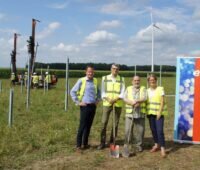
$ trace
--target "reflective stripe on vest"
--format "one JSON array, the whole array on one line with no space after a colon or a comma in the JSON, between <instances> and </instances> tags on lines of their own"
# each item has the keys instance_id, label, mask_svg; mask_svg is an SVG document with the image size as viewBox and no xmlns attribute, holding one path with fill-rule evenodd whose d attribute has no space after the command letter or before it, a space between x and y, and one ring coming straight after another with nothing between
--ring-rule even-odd
<instances>
[{"instance_id":1,"label":"reflective stripe on vest","mask_svg":"<svg viewBox=\"0 0 200 170\"><path fill-rule=\"evenodd\" d=\"M148 96L147 105L147 114L156 115L157 115L158 110L159 111L161 103L160 104L161 100L161 92L163 91L163 87L158 87L155 89L155 93L154 95L150 100ZM163 115L167 115L168 113L167 109L167 105L166 105L164 100L164 104L161 114Z\"/></svg>"},{"instance_id":2,"label":"reflective stripe on vest","mask_svg":"<svg viewBox=\"0 0 200 170\"><path fill-rule=\"evenodd\" d=\"M77 95L80 102L81 101L83 97L85 91L86 85L86 77L82 77L84 78L81 78L81 82L82 82L81 86L80 91L77 91ZM97 87L98 83L96 78L93 78L93 80L95 91L96 97L97 99Z\"/></svg>"},{"instance_id":3,"label":"reflective stripe on vest","mask_svg":"<svg viewBox=\"0 0 200 170\"><path fill-rule=\"evenodd\" d=\"M127 86L127 98L131 100L135 99L133 97L133 86L129 86L128 88ZM142 102L140 105L140 109L141 113L146 113L146 102ZM126 104L126 113L128 114L133 112L133 107L130 105ZM143 90L144 92L145 88L146 87L142 86L140 88L140 96L139 98L140 100L143 94Z\"/></svg>"},{"instance_id":4,"label":"reflective stripe on vest","mask_svg":"<svg viewBox=\"0 0 200 170\"><path fill-rule=\"evenodd\" d=\"M116 81L114 82L112 81L111 76L112 75L107 75L102 78L104 82L105 91L106 95L106 97L110 97L108 98L113 99L118 98L121 92L122 86L124 82L124 78L118 75L117 74ZM122 100L118 100L115 104L116 107L121 107L123 106L123 102ZM106 106L111 106L111 104L107 101L104 98L103 102L103 105Z\"/></svg>"}]
</instances>

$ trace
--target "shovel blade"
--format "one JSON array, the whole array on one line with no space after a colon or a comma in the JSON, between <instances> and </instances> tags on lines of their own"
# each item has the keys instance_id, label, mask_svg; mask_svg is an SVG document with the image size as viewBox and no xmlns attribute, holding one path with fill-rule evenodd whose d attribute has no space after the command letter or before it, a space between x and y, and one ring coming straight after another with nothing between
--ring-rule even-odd
<instances>
[{"instance_id":1,"label":"shovel blade","mask_svg":"<svg viewBox=\"0 0 200 170\"><path fill-rule=\"evenodd\" d=\"M111 144L110 147L110 156L114 158L119 158L119 154L120 156L119 151L119 145L117 145Z\"/></svg>"},{"instance_id":2,"label":"shovel blade","mask_svg":"<svg viewBox=\"0 0 200 170\"><path fill-rule=\"evenodd\" d=\"M130 152L128 147L124 147L122 155L123 157L128 158L130 156Z\"/></svg>"}]
</instances>

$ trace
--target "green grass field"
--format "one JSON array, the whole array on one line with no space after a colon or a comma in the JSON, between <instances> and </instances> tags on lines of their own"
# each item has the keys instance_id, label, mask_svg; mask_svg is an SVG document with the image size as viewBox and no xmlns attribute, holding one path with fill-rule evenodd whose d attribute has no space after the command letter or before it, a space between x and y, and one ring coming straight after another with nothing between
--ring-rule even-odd
<instances>
[{"instance_id":1,"label":"green grass field","mask_svg":"<svg viewBox=\"0 0 200 170\"><path fill-rule=\"evenodd\" d=\"M200 165L199 157L200 153L200 145L194 145L173 143L174 104L175 100L174 97L166 97L169 110L169 115L165 121L165 129L166 145L168 153L167 158L163 159L160 157L160 153L148 153L153 143L149 128L148 122L146 119L146 129L144 143L144 151L133 157L125 159L126 158L114 159L109 157L109 148L99 152L96 147L99 143L101 125L102 103L99 104L91 131L90 140L92 148L83 152L83 154L79 154L74 151L75 146L76 134L79 122L79 108L72 103L71 98L69 102L69 108L67 112L64 111L64 104L65 80L60 78L57 86L44 93L43 89L31 90L31 103L29 111L26 108L26 91L21 92L20 86L14 86L14 108L13 110L14 118L12 127L8 127L8 105L10 84L9 80L2 80L3 90L0 94L0 169L71 169L109 169L113 170L122 169L156 170L181 169L190 169L195 170L199 169ZM175 77L167 77L169 78L164 78L162 83L165 88L166 94L175 94ZM124 132L124 110L121 116L118 139L117 142L121 144L120 146L122 149ZM70 86L71 88L77 79L70 79ZM130 85L131 79L126 77L126 85ZM146 86L146 79L142 78L142 84ZM109 135L111 127L109 123L108 130L108 135Z\"/></svg>"}]
</instances>

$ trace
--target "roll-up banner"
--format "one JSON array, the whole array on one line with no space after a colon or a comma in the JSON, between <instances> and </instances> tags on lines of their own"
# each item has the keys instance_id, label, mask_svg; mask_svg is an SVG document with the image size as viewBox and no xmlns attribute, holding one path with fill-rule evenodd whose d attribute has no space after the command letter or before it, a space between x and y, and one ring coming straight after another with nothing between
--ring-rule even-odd
<instances>
[{"instance_id":1,"label":"roll-up banner","mask_svg":"<svg viewBox=\"0 0 200 170\"><path fill-rule=\"evenodd\" d=\"M174 131L174 141L182 143L189 143L200 144L200 57L177 57L176 81L176 91L175 108Z\"/></svg>"}]
</instances>

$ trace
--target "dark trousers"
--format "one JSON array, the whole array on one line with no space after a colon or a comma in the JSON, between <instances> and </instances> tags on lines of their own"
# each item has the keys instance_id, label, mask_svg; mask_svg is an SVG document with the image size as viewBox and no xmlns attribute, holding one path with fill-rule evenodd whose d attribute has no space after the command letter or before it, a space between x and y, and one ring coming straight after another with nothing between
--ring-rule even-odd
<instances>
[{"instance_id":1,"label":"dark trousers","mask_svg":"<svg viewBox=\"0 0 200 170\"><path fill-rule=\"evenodd\" d=\"M94 104L89 104L86 106L81 106L80 109L80 122L78 131L77 136L77 147L81 147L82 143L84 145L88 145L88 139L90 132L90 131L95 114L96 109L96 105Z\"/></svg>"},{"instance_id":2,"label":"dark trousers","mask_svg":"<svg viewBox=\"0 0 200 170\"><path fill-rule=\"evenodd\" d=\"M156 115L148 115L148 116L150 127L155 144L156 143L160 145L161 147L165 147L165 140L163 126L164 128L164 116L161 116L159 120L156 119Z\"/></svg>"}]
</instances>

